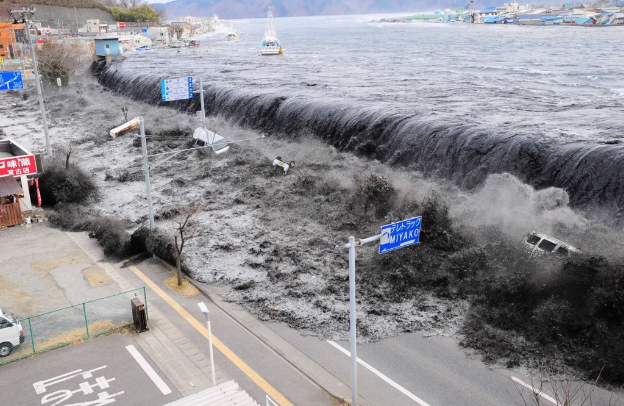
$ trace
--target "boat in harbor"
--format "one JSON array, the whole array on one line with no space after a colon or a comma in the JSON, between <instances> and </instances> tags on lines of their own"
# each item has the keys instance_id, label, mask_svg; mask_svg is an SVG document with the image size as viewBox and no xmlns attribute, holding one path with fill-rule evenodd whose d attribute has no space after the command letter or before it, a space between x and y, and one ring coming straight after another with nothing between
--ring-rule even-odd
<instances>
[{"instance_id":1,"label":"boat in harbor","mask_svg":"<svg viewBox=\"0 0 624 406\"><path fill-rule=\"evenodd\" d=\"M229 41L235 41L240 39L240 37L237 31L231 23L228 30L228 31L226 35L226 39Z\"/></svg>"},{"instance_id":2,"label":"boat in harbor","mask_svg":"<svg viewBox=\"0 0 624 406\"><path fill-rule=\"evenodd\" d=\"M261 55L278 55L283 54L283 50L279 41L274 27L272 11L269 9L268 15L268 19L263 40L261 44Z\"/></svg>"}]
</instances>

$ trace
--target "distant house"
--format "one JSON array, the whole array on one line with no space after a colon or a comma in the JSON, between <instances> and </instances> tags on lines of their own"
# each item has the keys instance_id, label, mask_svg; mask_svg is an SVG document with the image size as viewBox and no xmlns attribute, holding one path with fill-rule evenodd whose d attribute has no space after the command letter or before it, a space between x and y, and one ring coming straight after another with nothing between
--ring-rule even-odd
<instances>
[{"instance_id":1,"label":"distant house","mask_svg":"<svg viewBox=\"0 0 624 406\"><path fill-rule=\"evenodd\" d=\"M477 13L477 17L476 22L481 23L483 23L486 18L495 16L499 15L498 14L496 10L497 8L496 6L492 6L483 9Z\"/></svg>"},{"instance_id":2,"label":"distant house","mask_svg":"<svg viewBox=\"0 0 624 406\"><path fill-rule=\"evenodd\" d=\"M147 29L146 36L155 44L168 45L170 41L170 35L168 27L150 27Z\"/></svg>"},{"instance_id":3,"label":"distant house","mask_svg":"<svg viewBox=\"0 0 624 406\"><path fill-rule=\"evenodd\" d=\"M95 45L95 56L97 61L105 60L107 65L116 60L121 60L123 55L123 51L119 41L119 38L115 37L99 37L94 39Z\"/></svg>"}]
</instances>

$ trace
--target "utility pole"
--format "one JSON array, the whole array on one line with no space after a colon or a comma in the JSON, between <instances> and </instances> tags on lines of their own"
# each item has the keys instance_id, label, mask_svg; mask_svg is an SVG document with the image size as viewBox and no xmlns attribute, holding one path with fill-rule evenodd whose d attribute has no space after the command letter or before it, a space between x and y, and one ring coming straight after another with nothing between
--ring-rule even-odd
<instances>
[{"instance_id":1,"label":"utility pole","mask_svg":"<svg viewBox=\"0 0 624 406\"><path fill-rule=\"evenodd\" d=\"M37 91L41 112L46 144L46 153L51 156L51 146L44 101L42 91L38 69L35 46L32 43L30 36L30 19L26 17L29 13L31 18L37 10L33 8L31 9L23 8L19 10L10 10L10 14L21 14L21 20L25 25L25 36L27 42L31 48L33 68L34 72ZM17 23L17 19L14 19L14 24Z\"/></svg>"}]
</instances>

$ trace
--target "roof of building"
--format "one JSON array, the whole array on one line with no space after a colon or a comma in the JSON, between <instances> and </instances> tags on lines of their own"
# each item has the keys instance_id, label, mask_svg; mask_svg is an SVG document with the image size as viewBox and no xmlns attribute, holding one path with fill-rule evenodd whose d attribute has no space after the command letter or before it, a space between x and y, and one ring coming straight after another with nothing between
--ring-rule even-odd
<instances>
[{"instance_id":1,"label":"roof of building","mask_svg":"<svg viewBox=\"0 0 624 406\"><path fill-rule=\"evenodd\" d=\"M479 12L481 13L491 13L496 11L497 6L493 6L485 8L484 9Z\"/></svg>"},{"instance_id":2,"label":"roof of building","mask_svg":"<svg viewBox=\"0 0 624 406\"><path fill-rule=\"evenodd\" d=\"M524 15L520 15L516 16L517 21L518 20L537 19L542 19L540 18L544 17L538 14L528 14Z\"/></svg>"},{"instance_id":3,"label":"roof of building","mask_svg":"<svg viewBox=\"0 0 624 406\"><path fill-rule=\"evenodd\" d=\"M503 16L493 16L491 17L486 17L488 18L484 19L484 23L494 23L507 19L507 17Z\"/></svg>"},{"instance_id":4,"label":"roof of building","mask_svg":"<svg viewBox=\"0 0 624 406\"><path fill-rule=\"evenodd\" d=\"M8 196L16 194L20 194L23 193L21 186L17 182L14 177L9 175L10 176L4 176L0 177L0 196Z\"/></svg>"}]
</instances>

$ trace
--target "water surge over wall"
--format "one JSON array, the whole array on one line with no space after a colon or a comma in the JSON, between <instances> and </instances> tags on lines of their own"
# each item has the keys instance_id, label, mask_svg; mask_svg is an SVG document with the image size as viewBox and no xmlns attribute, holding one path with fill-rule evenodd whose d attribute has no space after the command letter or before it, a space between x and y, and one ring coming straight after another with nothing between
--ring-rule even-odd
<instances>
[{"instance_id":1,"label":"water surge over wall","mask_svg":"<svg viewBox=\"0 0 624 406\"><path fill-rule=\"evenodd\" d=\"M508 172L536 188L557 187L568 191L572 205L595 216L610 215L621 215L624 202L624 144L593 141L560 139L529 134L508 133L494 124L475 125L462 122L437 121L429 115L406 115L380 105L359 105L355 102L304 97L264 91L253 91L215 83L204 85L204 95L207 114L223 117L240 126L253 129L271 136L294 137L313 135L343 151L348 151L395 165L418 170L429 176L435 176L451 180L463 188L474 188L481 184L489 174ZM114 91L151 104L161 104L160 76L134 75L106 68L99 75L100 83ZM193 113L201 108L197 91L195 99L166 103L169 106Z\"/></svg>"}]
</instances>

